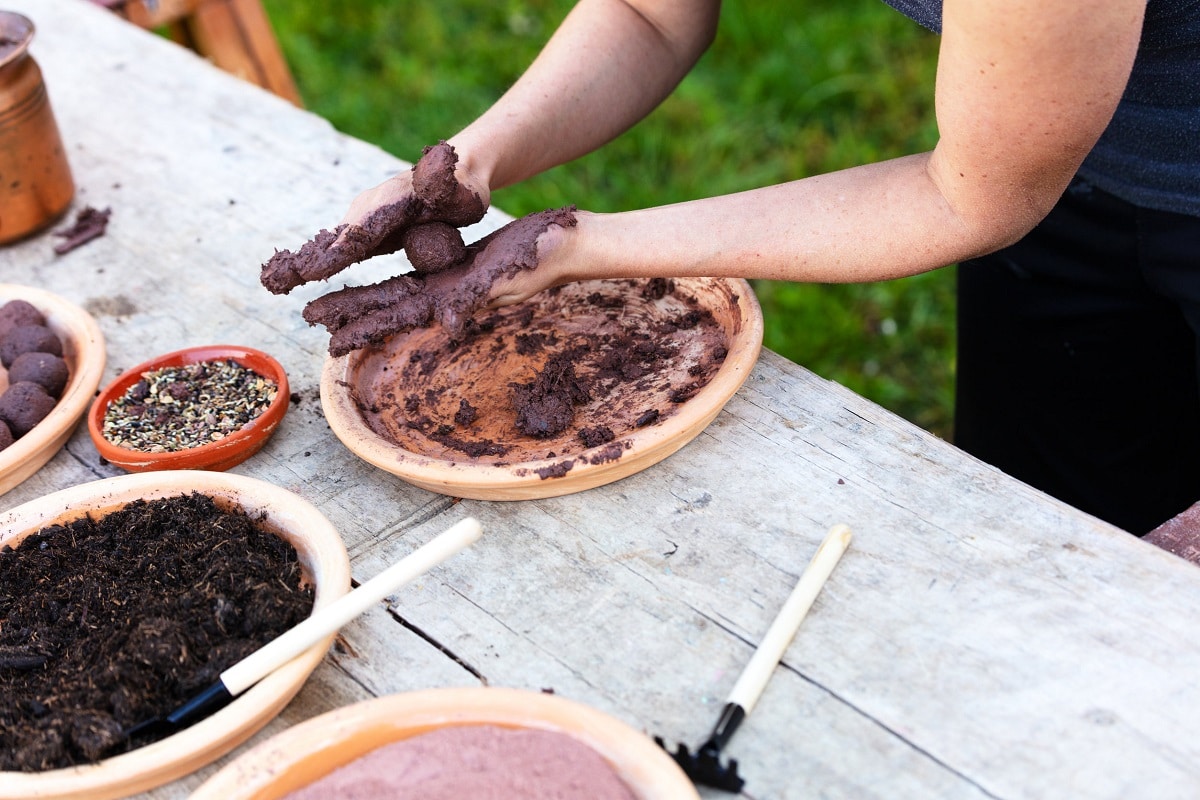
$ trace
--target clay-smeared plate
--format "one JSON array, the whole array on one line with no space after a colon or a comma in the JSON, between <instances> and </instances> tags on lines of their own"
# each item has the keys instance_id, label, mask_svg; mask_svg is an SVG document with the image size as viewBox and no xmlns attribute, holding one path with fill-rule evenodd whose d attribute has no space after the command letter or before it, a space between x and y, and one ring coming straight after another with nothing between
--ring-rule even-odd
<instances>
[{"instance_id":1,"label":"clay-smeared plate","mask_svg":"<svg viewBox=\"0 0 1200 800\"><path fill-rule=\"evenodd\" d=\"M440 325L389 338L384 344L326 360L321 385L322 406L332 430L351 451L370 463L422 488L448 495L487 500L518 500L562 495L610 483L659 462L693 439L710 423L747 378L760 353L763 330L761 311L749 283L741 279L675 279L671 281L602 280L574 283L538 294L526 302L477 317L465 340L454 346ZM576 376L591 384L590 398L574 407L573 421L562 431L540 439L518 431L514 384L528 384L553 355L570 350L577 352Z\"/></svg>"},{"instance_id":2,"label":"clay-smeared plate","mask_svg":"<svg viewBox=\"0 0 1200 800\"><path fill-rule=\"evenodd\" d=\"M0 453L0 494L6 493L34 474L64 446L91 402L102 376L106 359L104 338L95 319L81 308L59 296L41 289L11 284L0 284L0 305L18 299L27 301L43 313L49 326L62 342L64 359L69 369L68 382L54 409L35 427ZM0 393L8 387L7 372L0 366Z\"/></svg>"},{"instance_id":3,"label":"clay-smeared plate","mask_svg":"<svg viewBox=\"0 0 1200 800\"><path fill-rule=\"evenodd\" d=\"M88 483L43 496L0 515L0 544L14 544L29 534L55 523L64 523L87 514L102 515L137 499L155 499L199 492L240 508L257 519L296 547L304 573L314 588L314 608L324 607L349 591L350 577L348 556L339 533L319 510L298 495L263 481L239 475L202 471L168 471L115 477ZM94 800L125 797L163 784L203 767L244 741L277 715L298 691L322 659L334 639L331 635L264 679L215 714L167 738L93 764L36 773L0 772L0 800L31 800L35 798L90 798Z\"/></svg>"},{"instance_id":4,"label":"clay-smeared plate","mask_svg":"<svg viewBox=\"0 0 1200 800\"><path fill-rule=\"evenodd\" d=\"M600 754L639 800L698 800L699 794L675 761L643 733L593 708L559 696L525 690L490 687L433 689L376 698L320 715L272 737L226 765L191 795L191 800L277 800L379 747L449 725L492 725L549 730L574 737Z\"/></svg>"},{"instance_id":5,"label":"clay-smeared plate","mask_svg":"<svg viewBox=\"0 0 1200 800\"><path fill-rule=\"evenodd\" d=\"M289 406L289 384L285 370L277 360L266 353L252 348L233 345L210 345L190 347L167 353L137 365L125 371L107 386L95 400L88 415L88 429L92 440L102 458L130 472L141 472L155 470L196 469L218 471L227 470L251 457L261 449L283 419ZM147 452L113 444L104 435L104 420L110 405L121 397L148 372L198 363L231 360L263 377L272 380L278 388L274 399L262 413L239 429L211 443L181 450L166 452Z\"/></svg>"}]
</instances>

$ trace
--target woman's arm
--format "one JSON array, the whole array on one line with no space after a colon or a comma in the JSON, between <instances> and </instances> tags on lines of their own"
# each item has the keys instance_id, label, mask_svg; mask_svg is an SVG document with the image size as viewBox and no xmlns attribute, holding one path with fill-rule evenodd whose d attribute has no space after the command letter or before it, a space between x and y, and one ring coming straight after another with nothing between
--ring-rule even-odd
<instances>
[{"instance_id":1,"label":"woman's arm","mask_svg":"<svg viewBox=\"0 0 1200 800\"><path fill-rule=\"evenodd\" d=\"M499 303L520 299L545 286L587 277L682 276L734 276L822 282L868 281L916 274L1001 248L1025 235L1052 207L1112 116L1131 69L1140 34L1144 0L1098 0L1050 4L1026 0L945 0L935 103L940 136L934 151L740 193L663 207L612 214L581 214L575 229L548 232L542 244L544 270L520 274L493 294Z\"/></svg>"},{"instance_id":2,"label":"woman's arm","mask_svg":"<svg viewBox=\"0 0 1200 800\"><path fill-rule=\"evenodd\" d=\"M680 82L715 37L720 0L583 0L572 10L526 72L487 112L450 140L466 169L495 191L594 150L619 135L652 111Z\"/></svg>"}]
</instances>

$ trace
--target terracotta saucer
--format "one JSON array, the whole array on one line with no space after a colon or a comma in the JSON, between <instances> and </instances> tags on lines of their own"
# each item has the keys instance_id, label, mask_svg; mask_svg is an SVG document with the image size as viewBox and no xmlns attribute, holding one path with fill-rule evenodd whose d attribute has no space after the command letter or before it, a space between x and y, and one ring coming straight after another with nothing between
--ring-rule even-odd
<instances>
[{"instance_id":1,"label":"terracotta saucer","mask_svg":"<svg viewBox=\"0 0 1200 800\"><path fill-rule=\"evenodd\" d=\"M9 545L51 524L67 522L86 514L99 515L113 511L134 500L169 497L196 491L237 506L253 516L264 515L262 522L296 547L306 577L314 584L314 608L324 607L348 591L350 583L349 560L340 535L319 510L297 495L267 482L233 474L198 471L168 471L107 478L50 494L0 514L0 543ZM172 736L95 764L35 773L0 771L0 800L86 797L95 800L124 797L158 786L197 770L242 743L278 714L297 692L322 659L334 639L332 635L265 678L216 713Z\"/></svg>"},{"instance_id":2,"label":"terracotta saucer","mask_svg":"<svg viewBox=\"0 0 1200 800\"><path fill-rule=\"evenodd\" d=\"M162 355L126 370L104 389L92 405L88 415L88 428L93 442L103 458L130 472L181 469L226 470L244 461L259 451L274 432L289 407L289 386L286 373L278 361L269 355L256 349L232 345L210 345L186 348ZM148 372L202 362L231 360L275 382L278 388L275 398L261 414L240 429L212 443L172 452L153 453L114 445L103 434L104 419L110 404L119 399Z\"/></svg>"},{"instance_id":3,"label":"terracotta saucer","mask_svg":"<svg viewBox=\"0 0 1200 800\"><path fill-rule=\"evenodd\" d=\"M448 726L475 725L533 728L567 734L590 746L606 760L638 800L699 800L694 786L672 758L643 733L598 710L560 696L525 690L492 687L433 689L376 698L320 715L272 737L227 764L194 792L189 800L277 800L380 746Z\"/></svg>"},{"instance_id":4,"label":"terracotta saucer","mask_svg":"<svg viewBox=\"0 0 1200 800\"><path fill-rule=\"evenodd\" d=\"M58 402L50 414L29 432L0 453L0 494L6 493L35 473L64 446L91 402L102 376L106 359L104 338L94 318L76 305L48 291L19 285L0 284L0 305L16 299L25 300L40 310L63 345L63 357L69 369L69 379ZM0 366L0 393L8 387L7 372Z\"/></svg>"},{"instance_id":5,"label":"terracotta saucer","mask_svg":"<svg viewBox=\"0 0 1200 800\"><path fill-rule=\"evenodd\" d=\"M325 363L321 384L322 408L333 431L350 450L368 462L422 488L453 496L489 500L519 500L563 495L610 483L660 462L696 437L715 417L748 377L762 348L762 312L747 281L728 279L677 279L672 282L614 280L575 282L481 317L463 342L454 343L440 326L415 331ZM565 352L578 355L574 367L580 377L594 381L591 396L574 407L572 423L550 436L533 437L518 430L514 385L530 382L552 357Z\"/></svg>"}]
</instances>

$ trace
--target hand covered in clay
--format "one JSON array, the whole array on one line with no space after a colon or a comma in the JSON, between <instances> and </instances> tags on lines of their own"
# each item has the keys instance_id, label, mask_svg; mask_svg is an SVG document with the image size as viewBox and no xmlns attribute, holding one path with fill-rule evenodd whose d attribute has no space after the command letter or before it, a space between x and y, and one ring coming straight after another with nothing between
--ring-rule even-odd
<instances>
[{"instance_id":1,"label":"hand covered in clay","mask_svg":"<svg viewBox=\"0 0 1200 800\"><path fill-rule=\"evenodd\" d=\"M555 234L576 225L575 207L543 211L522 217L464 248L464 257L457 265L433 273L397 276L371 286L351 287L322 296L306 305L303 318L311 324L323 324L331 334L329 353L336 357L366 346L380 343L393 334L440 322L454 339L461 336L474 313L490 306L517 302L555 283L559 277L547 268L536 270L560 239Z\"/></svg>"},{"instance_id":2,"label":"hand covered in clay","mask_svg":"<svg viewBox=\"0 0 1200 800\"><path fill-rule=\"evenodd\" d=\"M278 251L263 265L260 280L271 293L284 294L305 283L327 279L351 265L377 255L387 254L403 248L418 275L439 272L463 261L467 253L458 227L476 223L484 216L490 197L489 189L457 166L459 157L448 143L442 142L426 149L412 170L400 174L357 197L342 222L333 231L323 230L296 252Z\"/></svg>"}]
</instances>

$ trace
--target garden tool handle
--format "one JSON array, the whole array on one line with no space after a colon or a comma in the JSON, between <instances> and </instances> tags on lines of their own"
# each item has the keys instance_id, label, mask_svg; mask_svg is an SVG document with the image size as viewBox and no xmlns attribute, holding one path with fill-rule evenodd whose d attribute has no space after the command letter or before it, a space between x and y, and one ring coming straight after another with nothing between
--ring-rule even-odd
<instances>
[{"instance_id":1,"label":"garden tool handle","mask_svg":"<svg viewBox=\"0 0 1200 800\"><path fill-rule=\"evenodd\" d=\"M843 523L832 527L807 566L730 693L727 703L739 706L747 716L760 697L767 683L819 592L850 543L852 536L850 528Z\"/></svg>"},{"instance_id":2,"label":"garden tool handle","mask_svg":"<svg viewBox=\"0 0 1200 800\"><path fill-rule=\"evenodd\" d=\"M466 518L361 585L313 614L302 622L227 669L220 676L220 682L235 697L273 671L332 633L405 584L424 573L480 538L482 532L480 523L472 518Z\"/></svg>"}]
</instances>

